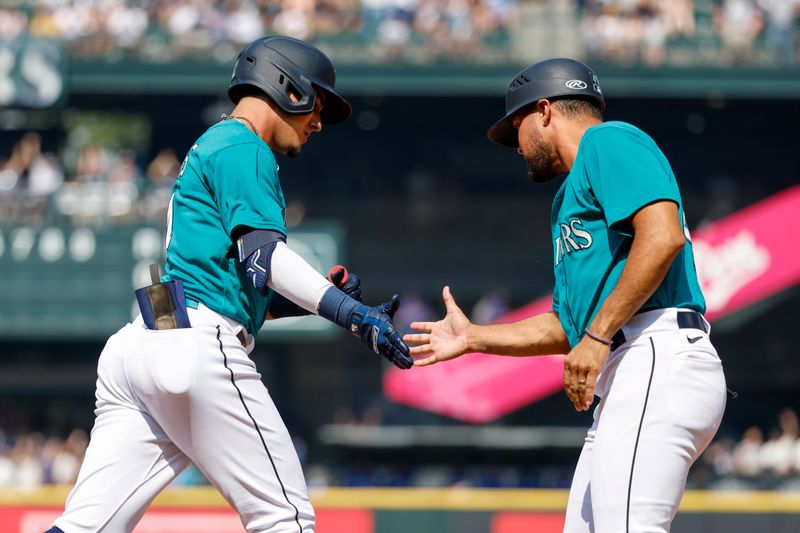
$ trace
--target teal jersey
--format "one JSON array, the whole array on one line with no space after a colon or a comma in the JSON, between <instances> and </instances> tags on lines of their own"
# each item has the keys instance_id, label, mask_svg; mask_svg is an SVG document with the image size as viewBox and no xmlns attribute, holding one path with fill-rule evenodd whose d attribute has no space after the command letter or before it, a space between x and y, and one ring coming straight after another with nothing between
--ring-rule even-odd
<instances>
[{"instance_id":1,"label":"teal jersey","mask_svg":"<svg viewBox=\"0 0 800 533\"><path fill-rule=\"evenodd\" d=\"M273 153L263 141L238 121L227 120L210 127L189 150L174 187L168 215L166 264L164 280L182 280L188 305L194 307L201 303L213 310L244 324L250 333L256 333L262 325L272 294L262 295L247 276L236 255L236 248L231 237L238 226L277 231L286 235L284 219L285 202L277 173L278 168Z\"/></svg>"},{"instance_id":2,"label":"teal jersey","mask_svg":"<svg viewBox=\"0 0 800 533\"><path fill-rule=\"evenodd\" d=\"M558 314L571 346L575 346L580 340L604 301L616 285L624 268L633 239L630 218L641 208L656 201L667 200L677 203L686 238L685 247L674 261L661 284L639 311L676 307L705 312L705 303L697 278L691 241L686 229L682 203L676 179L665 156L649 136L634 126L621 122L608 122L589 128L582 137L573 167L554 198L551 219L551 229L554 246L554 275L553 310Z\"/></svg>"}]
</instances>

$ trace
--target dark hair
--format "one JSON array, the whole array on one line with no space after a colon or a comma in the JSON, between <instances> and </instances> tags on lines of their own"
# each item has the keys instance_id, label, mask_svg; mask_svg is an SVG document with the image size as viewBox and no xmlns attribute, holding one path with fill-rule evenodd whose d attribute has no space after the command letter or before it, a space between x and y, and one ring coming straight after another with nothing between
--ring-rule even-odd
<instances>
[{"instance_id":1,"label":"dark hair","mask_svg":"<svg viewBox=\"0 0 800 533\"><path fill-rule=\"evenodd\" d=\"M253 85L246 84L242 84L231 88L232 94L234 94L236 102L247 96L263 97L267 97L267 94L261 89Z\"/></svg>"},{"instance_id":2,"label":"dark hair","mask_svg":"<svg viewBox=\"0 0 800 533\"><path fill-rule=\"evenodd\" d=\"M558 109L567 116L571 118L587 117L602 120L602 112L598 103L595 99L589 98L563 97L555 97L550 99L554 107Z\"/></svg>"}]
</instances>

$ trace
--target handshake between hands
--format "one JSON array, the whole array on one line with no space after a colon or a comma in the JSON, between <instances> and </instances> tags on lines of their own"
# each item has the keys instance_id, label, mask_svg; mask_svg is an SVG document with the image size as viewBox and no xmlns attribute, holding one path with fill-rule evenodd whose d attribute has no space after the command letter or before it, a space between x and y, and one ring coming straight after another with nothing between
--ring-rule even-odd
<instances>
[{"instance_id":1,"label":"handshake between hands","mask_svg":"<svg viewBox=\"0 0 800 533\"><path fill-rule=\"evenodd\" d=\"M414 363L409 348L395 328L392 320L400 304L399 296L395 294L385 303L372 307L362 304L358 305L349 315L347 319L347 329L354 335L360 338L373 352L382 356L400 369L409 369ZM345 267L338 265L331 269L328 275L328 279L337 288L358 302L362 302L361 281L357 275L349 273Z\"/></svg>"},{"instance_id":2,"label":"handshake between hands","mask_svg":"<svg viewBox=\"0 0 800 533\"><path fill-rule=\"evenodd\" d=\"M362 304L358 305L347 317L347 328L374 352L382 356L399 368L406 369L416 366L425 366L455 358L467 352L468 348L467 332L472 324L458 306L448 287L443 289L443 298L448 314L439 322L412 322L411 328L420 332L406 335L402 338L393 325L392 320L400 304L399 295L393 295L388 302L372 307ZM349 273L343 266L337 265L328 273L328 278L334 286L361 303L360 277ZM413 355L424 357L414 362ZM410 348L405 341L417 344Z\"/></svg>"}]
</instances>

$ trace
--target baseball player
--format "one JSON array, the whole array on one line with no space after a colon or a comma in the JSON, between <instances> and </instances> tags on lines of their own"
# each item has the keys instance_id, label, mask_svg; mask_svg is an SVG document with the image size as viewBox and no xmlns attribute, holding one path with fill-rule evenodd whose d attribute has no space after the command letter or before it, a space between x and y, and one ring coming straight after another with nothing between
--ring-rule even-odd
<instances>
[{"instance_id":1,"label":"baseball player","mask_svg":"<svg viewBox=\"0 0 800 533\"><path fill-rule=\"evenodd\" d=\"M475 351L517 356L565 353L563 383L567 395L577 411L589 410L595 395L600 398L572 481L564 531L570 533L668 532L679 503L690 466L708 445L720 423L726 401L726 387L721 362L709 339L710 328L703 316L705 303L698 284L689 232L685 228L682 203L676 180L666 158L648 135L626 122L601 122L605 102L597 76L585 65L575 60L556 58L534 64L518 74L507 87L505 116L488 130L489 140L516 149L527 162L529 178L540 184L566 175L552 203L551 228L555 280L552 311L510 324L480 326L471 324L456 304L447 286L442 292L448 314L439 322L414 322L411 327L424 333L409 334L404 339L418 344L410 350L419 365L429 365Z\"/></svg>"},{"instance_id":2,"label":"baseball player","mask_svg":"<svg viewBox=\"0 0 800 533\"><path fill-rule=\"evenodd\" d=\"M283 213L285 207L274 152L296 158L312 133L348 118L352 108L336 91L333 63L318 49L290 37L270 36L251 43L238 57L228 93L235 105L233 113L208 129L189 150L175 185L168 213L165 275L136 293L142 314L110 338L99 359L95 426L77 482L68 498L64 514L56 520L50 533L131 532L154 497L192 461L237 511L248 533L313 533L314 515L298 459L288 433L249 355L263 320L313 312L343 327L400 368L409 368L413 362L391 319L399 303L396 296L383 305L371 307L361 304L358 278L345 280L341 268L333 276L344 292L314 270L287 245Z\"/></svg>"}]
</instances>

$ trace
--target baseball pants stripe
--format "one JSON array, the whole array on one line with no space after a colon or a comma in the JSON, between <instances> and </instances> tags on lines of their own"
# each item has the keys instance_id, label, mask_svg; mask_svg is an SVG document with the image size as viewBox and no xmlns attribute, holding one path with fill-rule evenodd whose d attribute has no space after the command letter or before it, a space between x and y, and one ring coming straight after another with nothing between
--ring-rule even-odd
<instances>
[{"instance_id":1,"label":"baseball pants stripe","mask_svg":"<svg viewBox=\"0 0 800 533\"><path fill-rule=\"evenodd\" d=\"M707 336L698 330L688 331L695 342L689 342L686 329L637 337L612 354L598 381L597 392L601 399L594 412L594 423L588 432L576 469L570 492L564 533L668 533L682 496L689 468L710 442L719 426L726 401L726 388L721 362Z\"/></svg>"},{"instance_id":2,"label":"baseball pants stripe","mask_svg":"<svg viewBox=\"0 0 800 533\"><path fill-rule=\"evenodd\" d=\"M248 533L314 533L314 515L301 468L288 432L248 354L236 336L236 328L213 311L189 309L192 328L160 331L146 330L138 319L110 338L98 362L96 421L77 483L68 498L65 512L54 524L66 533L129 533L157 494L192 461L238 512Z\"/></svg>"},{"instance_id":3,"label":"baseball pants stripe","mask_svg":"<svg viewBox=\"0 0 800 533\"><path fill-rule=\"evenodd\" d=\"M647 383L647 388L644 399L643 405L632 456L630 470L630 474L628 486L627 506L626 515L626 533L630 532L630 506L633 482L634 472L636 464L636 455L641 435L641 430L643 425L653 379L655 364L655 347L651 338L650 340L652 352L650 372Z\"/></svg>"},{"instance_id":4,"label":"baseball pants stripe","mask_svg":"<svg viewBox=\"0 0 800 533\"><path fill-rule=\"evenodd\" d=\"M258 435L276 478L281 487L281 491L286 501L295 511L295 521L297 524L299 533L304 533L299 520L299 511L295 505L291 502L287 494L286 489L282 481L274 460L270 452L263 435L260 430L256 421L253 417L245 401L241 391L236 384L235 376L233 371L228 365L227 357L223 348L222 342L220 338L220 329L217 325L217 339L219 343L220 351L223 357L223 362L225 367L230 373L230 380L237 393L242 405L251 421L255 430Z\"/></svg>"}]
</instances>

